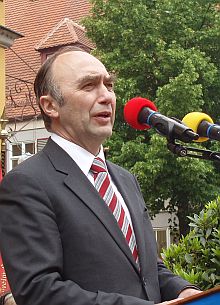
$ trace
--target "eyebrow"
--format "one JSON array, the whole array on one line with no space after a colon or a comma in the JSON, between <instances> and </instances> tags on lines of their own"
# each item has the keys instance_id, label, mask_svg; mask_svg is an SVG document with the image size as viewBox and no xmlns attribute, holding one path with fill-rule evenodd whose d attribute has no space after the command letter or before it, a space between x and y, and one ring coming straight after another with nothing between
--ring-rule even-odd
<instances>
[{"instance_id":1,"label":"eyebrow","mask_svg":"<svg viewBox=\"0 0 220 305\"><path fill-rule=\"evenodd\" d=\"M87 75L82 77L77 80L77 84L81 84L91 81L98 81L100 80L102 76L101 75L91 74L89 75ZM108 81L109 82L114 82L116 79L116 75L113 73L109 73L109 76L104 76L104 82Z\"/></svg>"}]
</instances>

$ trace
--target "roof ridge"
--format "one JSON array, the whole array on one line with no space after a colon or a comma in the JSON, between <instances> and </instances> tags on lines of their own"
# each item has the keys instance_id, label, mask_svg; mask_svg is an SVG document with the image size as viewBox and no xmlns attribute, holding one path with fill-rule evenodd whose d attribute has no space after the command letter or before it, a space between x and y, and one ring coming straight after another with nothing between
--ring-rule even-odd
<instances>
[{"instance_id":1,"label":"roof ridge","mask_svg":"<svg viewBox=\"0 0 220 305\"><path fill-rule=\"evenodd\" d=\"M76 22L75 23L72 19L68 18L63 18L66 19L67 24L68 23L70 23L74 26L80 29L85 32L86 31L84 26L81 25Z\"/></svg>"},{"instance_id":2,"label":"roof ridge","mask_svg":"<svg viewBox=\"0 0 220 305\"><path fill-rule=\"evenodd\" d=\"M37 44L36 44L34 48L37 50L41 48L43 44L51 38L55 33L59 31L59 30L62 26L66 25L68 29L70 34L73 36L73 40L76 41L78 40L78 37L74 29L74 27L78 28L79 29L84 32L85 32L85 28L72 20L72 19L66 17L62 19L48 32Z\"/></svg>"}]
</instances>

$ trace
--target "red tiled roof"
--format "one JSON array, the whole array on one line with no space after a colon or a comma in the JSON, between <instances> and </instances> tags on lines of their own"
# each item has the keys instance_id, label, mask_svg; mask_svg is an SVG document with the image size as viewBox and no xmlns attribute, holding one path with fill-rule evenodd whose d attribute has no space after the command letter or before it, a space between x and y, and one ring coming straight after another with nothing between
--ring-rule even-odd
<instances>
[{"instance_id":1,"label":"red tiled roof","mask_svg":"<svg viewBox=\"0 0 220 305\"><path fill-rule=\"evenodd\" d=\"M39 50L57 46L66 45L72 43L76 43L78 42L87 46L93 48L94 46L88 38L86 37L85 32L85 28L82 26L74 22L70 19L68 18L64 18L50 31L49 31L35 47L36 50Z\"/></svg>"},{"instance_id":2,"label":"red tiled roof","mask_svg":"<svg viewBox=\"0 0 220 305\"><path fill-rule=\"evenodd\" d=\"M9 0L5 0L5 25L10 28L24 35L24 37L16 40L11 48L6 51L6 93L7 97L6 106L6 115L8 118L23 117L34 115L39 112L34 100L33 87L32 85L37 71L41 64L41 54L36 50L41 50L45 48L78 42L85 45L90 48L93 46L86 36L83 28L80 24L80 20L84 17L88 15L91 5L88 0L23 0L17 1ZM27 81L27 83L22 82Z\"/></svg>"}]
</instances>

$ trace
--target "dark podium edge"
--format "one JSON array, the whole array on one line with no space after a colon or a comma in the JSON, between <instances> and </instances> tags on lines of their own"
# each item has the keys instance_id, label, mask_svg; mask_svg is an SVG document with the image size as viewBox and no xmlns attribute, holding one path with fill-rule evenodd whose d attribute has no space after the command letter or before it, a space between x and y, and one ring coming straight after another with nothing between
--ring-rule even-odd
<instances>
[{"instance_id":1,"label":"dark podium edge","mask_svg":"<svg viewBox=\"0 0 220 305\"><path fill-rule=\"evenodd\" d=\"M207 290L195 295L178 300L172 303L172 305L179 305L186 304L192 301L197 301L195 300L201 299L209 295L214 294L220 292L220 285L219 285L215 287Z\"/></svg>"}]
</instances>

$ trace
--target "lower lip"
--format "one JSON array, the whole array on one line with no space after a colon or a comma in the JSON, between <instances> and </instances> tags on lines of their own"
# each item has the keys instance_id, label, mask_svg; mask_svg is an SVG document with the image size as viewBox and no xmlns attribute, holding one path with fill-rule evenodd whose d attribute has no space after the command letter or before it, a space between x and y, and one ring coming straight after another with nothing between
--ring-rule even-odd
<instances>
[{"instance_id":1,"label":"lower lip","mask_svg":"<svg viewBox=\"0 0 220 305\"><path fill-rule=\"evenodd\" d=\"M111 117L103 117L99 116L101 117L98 116L96 117L94 117L96 121L100 124L104 124L102 125L109 123L111 121Z\"/></svg>"}]
</instances>

